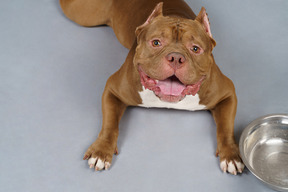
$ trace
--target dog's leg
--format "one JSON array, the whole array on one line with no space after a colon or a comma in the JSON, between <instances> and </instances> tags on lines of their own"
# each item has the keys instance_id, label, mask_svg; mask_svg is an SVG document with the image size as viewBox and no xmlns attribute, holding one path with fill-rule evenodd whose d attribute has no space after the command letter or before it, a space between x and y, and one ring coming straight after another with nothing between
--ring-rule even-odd
<instances>
[{"instance_id":1,"label":"dog's leg","mask_svg":"<svg viewBox=\"0 0 288 192\"><path fill-rule=\"evenodd\" d=\"M111 8L113 1L114 0L60 0L60 4L63 11L66 16L73 21L80 25L85 26L90 26L105 25L109 25L110 22Z\"/></svg>"},{"instance_id":2,"label":"dog's leg","mask_svg":"<svg viewBox=\"0 0 288 192\"><path fill-rule=\"evenodd\" d=\"M117 141L119 130L118 128L119 122L127 106L119 100L109 89L107 85L103 93L102 102L102 106L103 120L102 129L100 132L98 137L94 143L89 147L84 156L84 160L88 159L88 163L91 169L95 167L96 171L100 170L105 169L107 170L110 166L112 161L113 153L118 153L117 148Z\"/></svg>"},{"instance_id":3,"label":"dog's leg","mask_svg":"<svg viewBox=\"0 0 288 192\"><path fill-rule=\"evenodd\" d=\"M244 166L240 157L239 152L238 146L235 142L234 137L234 121L236 113L237 104L237 100L236 95L232 95L218 104L215 108L211 111L215 120L217 128L217 145L216 156L219 156L221 169L225 172L227 171L235 175L238 173L236 172L242 173Z\"/></svg>"}]
</instances>

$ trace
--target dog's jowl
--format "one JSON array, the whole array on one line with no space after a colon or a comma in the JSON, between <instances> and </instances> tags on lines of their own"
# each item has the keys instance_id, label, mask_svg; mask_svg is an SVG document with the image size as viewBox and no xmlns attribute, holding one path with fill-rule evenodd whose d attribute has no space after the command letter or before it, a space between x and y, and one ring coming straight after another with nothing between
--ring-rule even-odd
<instances>
[{"instance_id":1,"label":"dog's jowl","mask_svg":"<svg viewBox=\"0 0 288 192\"><path fill-rule=\"evenodd\" d=\"M216 43L212 36L206 11L203 7L197 16L183 0L132 0L60 0L61 7L68 18L83 26L107 25L112 27L119 41L130 50L126 60L119 70L108 79L102 98L103 125L98 137L85 153L84 159L88 159L88 165L96 170L108 169L111 165L113 154L117 152L118 124L127 106L155 107L181 109L193 111L198 110L210 110L215 120L217 127L217 145L216 154L220 160L220 166L223 171L234 174L241 173L244 167L240 157L238 147L234 139L234 122L237 105L237 99L232 81L222 74L215 62L212 53Z\"/></svg>"}]
</instances>

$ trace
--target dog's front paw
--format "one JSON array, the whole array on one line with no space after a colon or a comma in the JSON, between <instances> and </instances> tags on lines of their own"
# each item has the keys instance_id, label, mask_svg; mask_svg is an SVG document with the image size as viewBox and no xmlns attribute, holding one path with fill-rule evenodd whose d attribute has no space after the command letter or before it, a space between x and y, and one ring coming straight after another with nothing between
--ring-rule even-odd
<instances>
[{"instance_id":1,"label":"dog's front paw","mask_svg":"<svg viewBox=\"0 0 288 192\"><path fill-rule=\"evenodd\" d=\"M111 165L113 154L113 153L118 154L117 150L117 146L112 145L109 141L103 140L98 138L88 149L85 154L83 159L86 160L88 159L88 164L90 168L95 168L96 171L102 170L103 169L108 170Z\"/></svg>"},{"instance_id":2,"label":"dog's front paw","mask_svg":"<svg viewBox=\"0 0 288 192\"><path fill-rule=\"evenodd\" d=\"M216 154L216 156L219 156L220 163L220 167L223 172L228 172L234 175L237 175L237 173L242 173L245 166L244 165L239 154L239 150L237 145L235 144L232 145L227 147L226 146L221 148L222 149L217 149Z\"/></svg>"}]
</instances>

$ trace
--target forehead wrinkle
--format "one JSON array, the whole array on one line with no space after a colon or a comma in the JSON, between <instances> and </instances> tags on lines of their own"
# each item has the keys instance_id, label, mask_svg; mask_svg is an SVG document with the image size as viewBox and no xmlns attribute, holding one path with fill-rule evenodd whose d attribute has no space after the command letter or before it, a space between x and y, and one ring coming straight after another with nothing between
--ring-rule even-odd
<instances>
[{"instance_id":1,"label":"forehead wrinkle","mask_svg":"<svg viewBox=\"0 0 288 192\"><path fill-rule=\"evenodd\" d=\"M176 24L176 42L178 42L179 34L179 29L180 21L178 20Z\"/></svg>"},{"instance_id":2,"label":"forehead wrinkle","mask_svg":"<svg viewBox=\"0 0 288 192\"><path fill-rule=\"evenodd\" d=\"M151 32L150 30L148 34L147 32L147 38L151 39L156 38L166 38L168 35L166 31L164 30L159 31L155 30L151 30Z\"/></svg>"},{"instance_id":3,"label":"forehead wrinkle","mask_svg":"<svg viewBox=\"0 0 288 192\"><path fill-rule=\"evenodd\" d=\"M183 41L187 43L188 42L194 44L195 44L206 50L207 48L207 46L205 34L199 33L199 31L191 29L189 30L190 29L186 30L185 31L183 35Z\"/></svg>"},{"instance_id":4,"label":"forehead wrinkle","mask_svg":"<svg viewBox=\"0 0 288 192\"><path fill-rule=\"evenodd\" d=\"M176 43L180 40L182 39L181 34L183 31L182 27L181 26L181 21L178 19L177 21L173 23L172 32L173 38L176 42Z\"/></svg>"},{"instance_id":5,"label":"forehead wrinkle","mask_svg":"<svg viewBox=\"0 0 288 192\"><path fill-rule=\"evenodd\" d=\"M168 17L164 17L164 22L158 23L159 19L157 17L155 20L151 25L151 26L148 30L146 37L151 38L163 37L166 38L167 36L167 38L171 37L170 31L167 27L167 26L171 26L176 22L172 20L172 19ZM163 21L162 19L161 21ZM160 29L162 30L159 30Z\"/></svg>"}]
</instances>

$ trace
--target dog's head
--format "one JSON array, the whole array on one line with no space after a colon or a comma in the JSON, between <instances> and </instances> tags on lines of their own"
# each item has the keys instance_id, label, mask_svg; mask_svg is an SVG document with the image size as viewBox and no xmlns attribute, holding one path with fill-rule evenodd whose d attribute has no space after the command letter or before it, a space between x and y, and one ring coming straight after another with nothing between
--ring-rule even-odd
<instances>
[{"instance_id":1,"label":"dog's head","mask_svg":"<svg viewBox=\"0 0 288 192\"><path fill-rule=\"evenodd\" d=\"M159 3L144 24L136 28L137 44L136 52L134 58L134 64L137 68L141 78L141 82L144 87L153 91L161 100L171 102L177 102L183 99L187 95L194 95L199 91L201 83L208 77L213 61L212 50L216 44L211 34L209 22L205 9L203 7L195 20L186 19L178 17L163 16L162 11L162 7L163 3Z\"/></svg>"}]
</instances>

